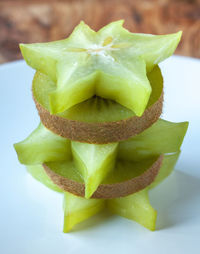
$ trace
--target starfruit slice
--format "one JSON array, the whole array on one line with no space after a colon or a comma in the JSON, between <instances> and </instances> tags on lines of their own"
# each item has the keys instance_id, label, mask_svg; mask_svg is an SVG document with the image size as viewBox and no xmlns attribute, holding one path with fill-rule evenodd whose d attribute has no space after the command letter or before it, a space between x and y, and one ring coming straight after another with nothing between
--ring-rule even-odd
<instances>
[{"instance_id":1,"label":"starfruit slice","mask_svg":"<svg viewBox=\"0 0 200 254\"><path fill-rule=\"evenodd\" d=\"M70 160L71 158L71 148L70 141L55 134L50 131L46 128L40 123L38 127L24 140L18 143L14 144L14 147L17 153L19 161L23 164L29 165L40 164L44 162L53 161Z\"/></svg>"},{"instance_id":2,"label":"starfruit slice","mask_svg":"<svg viewBox=\"0 0 200 254\"><path fill-rule=\"evenodd\" d=\"M99 185L114 167L116 158L117 152L118 143L114 143L102 145L91 144L76 142L72 141L72 152L75 164L77 168L81 173L84 179L85 187L85 197L89 199L96 190Z\"/></svg>"},{"instance_id":3,"label":"starfruit slice","mask_svg":"<svg viewBox=\"0 0 200 254\"><path fill-rule=\"evenodd\" d=\"M64 191L60 189L57 185L53 183L44 170L43 166L41 165L29 165L28 167L27 165L27 170L32 176L34 178L43 184L47 187L55 191L59 192L63 192Z\"/></svg>"},{"instance_id":4,"label":"starfruit slice","mask_svg":"<svg viewBox=\"0 0 200 254\"><path fill-rule=\"evenodd\" d=\"M155 187L165 180L173 171L173 170L178 159L180 154L180 151L175 152L177 153L173 153L165 155L163 159L162 166L159 171L159 172L155 178L155 180L147 187L151 189Z\"/></svg>"},{"instance_id":5,"label":"starfruit slice","mask_svg":"<svg viewBox=\"0 0 200 254\"><path fill-rule=\"evenodd\" d=\"M63 232L66 233L70 231L75 225L81 222L86 220L96 214L103 210L105 206L105 204L104 200L94 199L87 199L80 197L78 197L70 193L66 192L64 194L64 202L63 206L64 210L64 223Z\"/></svg>"},{"instance_id":6,"label":"starfruit slice","mask_svg":"<svg viewBox=\"0 0 200 254\"><path fill-rule=\"evenodd\" d=\"M117 21L109 24L97 32L94 31L83 22L78 25L67 39L48 43L20 44L22 54L27 63L36 70L48 75L51 79L57 83L56 89L49 94L50 107L52 115L61 112L71 107L96 95L107 99L111 99L132 110L138 116L142 115L148 102L151 92L151 87L147 75L147 71L150 71L158 63L173 54L181 37L181 32L167 35L158 35L134 34L123 28L123 21Z\"/></svg>"},{"instance_id":7,"label":"starfruit slice","mask_svg":"<svg viewBox=\"0 0 200 254\"><path fill-rule=\"evenodd\" d=\"M111 200L107 200L107 206L109 210L113 213L115 213L121 216L137 222L138 223L151 230L155 230L157 214L156 210L154 210L149 201L148 192L148 188L133 194L126 197L113 199Z\"/></svg>"},{"instance_id":8,"label":"starfruit slice","mask_svg":"<svg viewBox=\"0 0 200 254\"><path fill-rule=\"evenodd\" d=\"M134 136L127 140L119 143L118 158L126 160L137 161L153 156L160 155L158 154L173 153L179 151L188 127L188 122L173 123L165 120L160 119L150 127L143 132L135 136Z\"/></svg>"}]
</instances>

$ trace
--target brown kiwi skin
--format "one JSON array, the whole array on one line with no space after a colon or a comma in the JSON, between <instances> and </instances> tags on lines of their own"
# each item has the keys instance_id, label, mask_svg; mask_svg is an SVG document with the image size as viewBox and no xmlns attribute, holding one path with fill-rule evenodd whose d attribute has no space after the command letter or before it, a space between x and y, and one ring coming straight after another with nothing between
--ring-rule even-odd
<instances>
[{"instance_id":1,"label":"brown kiwi skin","mask_svg":"<svg viewBox=\"0 0 200 254\"><path fill-rule=\"evenodd\" d=\"M163 102L163 91L161 96L155 103L145 110L141 117L134 116L126 119L112 122L90 123L67 119L56 115L51 115L49 111L44 108L33 96L41 121L44 126L56 134L68 139L75 141L87 143L98 144L104 144L122 141L127 139L142 132L149 127L158 120L162 112Z\"/></svg>"},{"instance_id":2,"label":"brown kiwi skin","mask_svg":"<svg viewBox=\"0 0 200 254\"><path fill-rule=\"evenodd\" d=\"M151 167L144 172L143 174L126 181L118 183L110 184L101 184L94 193L91 198L100 199L111 199L115 198L124 197L139 191L145 188L151 184L152 183L159 172L163 159L163 155L160 155L157 160L153 163ZM53 171L45 164L43 164L43 167L46 173L50 178L54 184L55 184L61 189L64 191L69 192L75 195L82 197L84 197L85 193L85 186L84 184L64 177L58 174Z\"/></svg>"}]
</instances>

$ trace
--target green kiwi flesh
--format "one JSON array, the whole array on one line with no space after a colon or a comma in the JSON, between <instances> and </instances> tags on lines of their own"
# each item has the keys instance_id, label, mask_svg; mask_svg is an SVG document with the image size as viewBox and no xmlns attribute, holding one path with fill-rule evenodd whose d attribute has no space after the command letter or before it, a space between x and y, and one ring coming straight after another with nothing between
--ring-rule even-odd
<instances>
[{"instance_id":1,"label":"green kiwi flesh","mask_svg":"<svg viewBox=\"0 0 200 254\"><path fill-rule=\"evenodd\" d=\"M117 161L115 169L104 180L98 187L91 197L93 198L108 199L112 198L123 197L131 194L143 189L152 183L157 175L160 169L162 164L163 157L162 155L158 157L149 158L140 162ZM85 188L84 181L82 177L72 162L46 162L43 166L47 174L50 178L54 184L64 191L69 192L78 196L85 197Z\"/></svg>"},{"instance_id":2,"label":"green kiwi flesh","mask_svg":"<svg viewBox=\"0 0 200 254\"><path fill-rule=\"evenodd\" d=\"M81 142L102 144L116 142L126 139L141 132L152 125L153 123L157 121L162 111L163 93L163 81L160 69L157 65L148 75L152 89L152 94L150 98L146 109L143 115L140 117L135 116L133 112L126 108L115 102L97 97L89 99L89 100L76 105L70 109L61 114L53 115L50 114L49 109L48 93L55 87L55 83L43 74L37 72L33 81L33 97L41 120L44 125L53 132L68 139Z\"/></svg>"}]
</instances>

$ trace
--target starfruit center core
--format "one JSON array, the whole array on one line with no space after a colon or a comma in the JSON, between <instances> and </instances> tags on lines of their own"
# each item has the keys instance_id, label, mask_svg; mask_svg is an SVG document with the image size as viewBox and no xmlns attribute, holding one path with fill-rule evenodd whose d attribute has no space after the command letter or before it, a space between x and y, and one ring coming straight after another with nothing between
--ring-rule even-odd
<instances>
[{"instance_id":1,"label":"starfruit center core","mask_svg":"<svg viewBox=\"0 0 200 254\"><path fill-rule=\"evenodd\" d=\"M68 51L75 52L84 52L90 55L101 55L106 56L108 51L113 51L118 50L123 48L127 48L131 46L129 43L121 43L115 44L114 41L113 37L109 36L110 37L105 38L102 44L98 45L99 44L95 44L91 46L88 48L69 48ZM114 58L111 59L115 60Z\"/></svg>"}]
</instances>

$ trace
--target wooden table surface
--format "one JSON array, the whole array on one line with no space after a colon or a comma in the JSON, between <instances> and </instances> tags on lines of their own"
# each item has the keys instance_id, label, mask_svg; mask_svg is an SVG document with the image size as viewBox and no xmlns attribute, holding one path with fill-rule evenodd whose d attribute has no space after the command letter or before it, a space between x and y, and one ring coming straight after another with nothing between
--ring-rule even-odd
<instances>
[{"instance_id":1,"label":"wooden table surface","mask_svg":"<svg viewBox=\"0 0 200 254\"><path fill-rule=\"evenodd\" d=\"M176 52L178 54L200 58L200 0L106 0L0 0L0 63L16 60L22 58L17 45L21 42L25 43L50 41L65 38L69 35L74 27L82 20L89 24L93 29L97 30L111 21L121 19L125 19L125 27L134 32L140 32L158 34L162 34L175 32L179 30L183 30L183 35L182 40Z\"/></svg>"}]
</instances>

